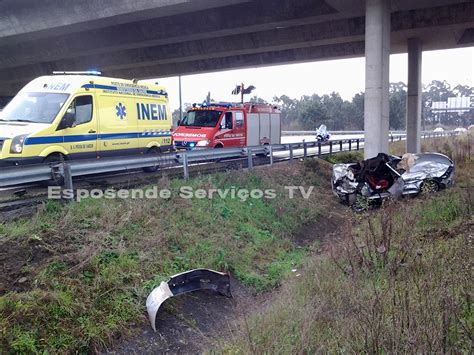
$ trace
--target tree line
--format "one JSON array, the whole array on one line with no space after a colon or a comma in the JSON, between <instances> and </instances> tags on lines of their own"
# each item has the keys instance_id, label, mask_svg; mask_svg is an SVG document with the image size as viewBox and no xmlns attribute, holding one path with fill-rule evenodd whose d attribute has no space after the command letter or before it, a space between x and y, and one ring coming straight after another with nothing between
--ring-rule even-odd
<instances>
[{"instance_id":1,"label":"tree line","mask_svg":"<svg viewBox=\"0 0 474 355\"><path fill-rule=\"evenodd\" d=\"M339 93L334 92L328 95L321 96L316 94L303 96L298 100L285 95L273 98L274 102L281 106L282 114L282 123L285 130L313 130L321 124L325 124L330 130L362 130L364 126L364 92L358 93L350 101L342 99ZM446 81L434 81L423 88L422 109L422 121L424 126L431 127L437 124L448 126L467 126L474 121L474 110L460 114L456 112L438 113L432 113L431 108L432 102L441 101L447 101L448 97L469 96L474 95L474 88L463 85L458 85L452 88ZM407 86L402 82L390 83L390 130L404 130L406 123L406 108ZM259 102L262 100L255 97L250 101Z\"/></svg>"},{"instance_id":2,"label":"tree line","mask_svg":"<svg viewBox=\"0 0 474 355\"><path fill-rule=\"evenodd\" d=\"M342 99L339 93L334 92L327 95L305 95L298 99L283 95L274 97L272 101L280 106L282 113L282 125L284 130L314 130L322 124L326 125L329 130L364 130L364 92L358 93L350 101ZM432 102L447 101L449 97L474 96L474 88L464 85L459 85L452 87L445 81L433 81L423 88L422 99L422 123L425 129L429 129L436 125L441 125L453 127L458 126L466 127L474 123L474 110L460 114L453 112L445 112L437 113L431 111ZM406 109L407 87L402 81L395 83L390 83L389 94L390 117L389 122L391 130L404 130L406 125ZM179 108L173 112L173 121L175 127L180 116ZM265 101L255 95L249 101L255 103L264 103ZM209 93L205 100L212 101ZM191 105L185 103L185 107Z\"/></svg>"}]
</instances>

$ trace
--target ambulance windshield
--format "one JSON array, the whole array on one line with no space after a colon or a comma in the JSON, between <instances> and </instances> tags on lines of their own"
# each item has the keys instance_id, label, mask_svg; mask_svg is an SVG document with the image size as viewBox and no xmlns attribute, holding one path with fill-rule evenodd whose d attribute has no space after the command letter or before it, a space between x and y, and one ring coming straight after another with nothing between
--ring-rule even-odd
<instances>
[{"instance_id":1,"label":"ambulance windshield","mask_svg":"<svg viewBox=\"0 0 474 355\"><path fill-rule=\"evenodd\" d=\"M45 93L20 93L12 99L12 101L6 106L2 112L2 120L9 121L23 122L42 123L48 124L52 123L68 98L69 94Z\"/></svg>"},{"instance_id":2,"label":"ambulance windshield","mask_svg":"<svg viewBox=\"0 0 474 355\"><path fill-rule=\"evenodd\" d=\"M205 127L215 127L217 124L222 113L222 111L208 110L197 110L195 111L189 111L183 119L180 124L180 126Z\"/></svg>"}]
</instances>

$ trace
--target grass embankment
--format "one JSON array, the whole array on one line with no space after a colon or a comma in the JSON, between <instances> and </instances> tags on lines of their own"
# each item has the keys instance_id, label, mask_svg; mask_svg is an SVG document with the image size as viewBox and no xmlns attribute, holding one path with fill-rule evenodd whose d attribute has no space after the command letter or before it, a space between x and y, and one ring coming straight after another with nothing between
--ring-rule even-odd
<instances>
[{"instance_id":1,"label":"grass embankment","mask_svg":"<svg viewBox=\"0 0 474 355\"><path fill-rule=\"evenodd\" d=\"M457 186L436 195L388 203L380 209L363 215L357 215L347 223L342 243L333 246L332 252L311 258L301 278L291 280L281 291L269 307L246 320L232 340L223 345L223 349L237 353L313 353L318 352L389 353L468 353L472 351L474 324L472 301L473 269L473 223L472 174L474 170L474 161L470 153L471 142L465 137L423 142L423 150L444 152L456 160ZM395 145L393 153L401 153L401 148Z\"/></svg>"},{"instance_id":2,"label":"grass embankment","mask_svg":"<svg viewBox=\"0 0 474 355\"><path fill-rule=\"evenodd\" d=\"M330 165L323 162L314 161L303 165L298 163L244 172L231 172L198 178L187 182L163 178L159 183L160 188L169 188L174 195L168 200L86 200L63 207L54 202L46 203L33 218L0 223L0 260L2 264L0 279L0 347L4 352L89 352L99 349L130 324L140 320L145 322L144 309L146 296L154 287L174 274L190 269L202 267L230 272L237 279L257 292L271 289L279 285L287 273L300 264L316 245L297 247L291 239L302 225L318 221L335 202L329 188ZM183 199L178 197L179 188L184 185L199 188L275 189L279 198L273 199ZM298 193L295 199L289 199L284 185L316 186L310 199L304 200Z\"/></svg>"}]
</instances>

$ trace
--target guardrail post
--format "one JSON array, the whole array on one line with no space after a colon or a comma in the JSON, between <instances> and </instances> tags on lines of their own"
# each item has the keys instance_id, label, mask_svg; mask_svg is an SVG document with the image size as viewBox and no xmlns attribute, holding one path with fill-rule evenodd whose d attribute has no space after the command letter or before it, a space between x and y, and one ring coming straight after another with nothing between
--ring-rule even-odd
<instances>
[{"instance_id":1,"label":"guardrail post","mask_svg":"<svg viewBox=\"0 0 474 355\"><path fill-rule=\"evenodd\" d=\"M307 157L307 143L305 142L303 142L304 158L305 160Z\"/></svg>"},{"instance_id":2,"label":"guardrail post","mask_svg":"<svg viewBox=\"0 0 474 355\"><path fill-rule=\"evenodd\" d=\"M273 146L270 145L268 148L269 148L269 155L270 161L270 165L273 165Z\"/></svg>"},{"instance_id":3,"label":"guardrail post","mask_svg":"<svg viewBox=\"0 0 474 355\"><path fill-rule=\"evenodd\" d=\"M188 180L189 178L189 171L188 158L187 153L183 153L183 174L184 180Z\"/></svg>"},{"instance_id":4,"label":"guardrail post","mask_svg":"<svg viewBox=\"0 0 474 355\"><path fill-rule=\"evenodd\" d=\"M73 184L72 179L71 168L69 164L63 161L64 184L64 189L69 191L73 191ZM74 201L74 197L69 194L66 194L67 197L64 199L68 202Z\"/></svg>"},{"instance_id":5,"label":"guardrail post","mask_svg":"<svg viewBox=\"0 0 474 355\"><path fill-rule=\"evenodd\" d=\"M332 155L333 151L332 141L329 141L329 155Z\"/></svg>"},{"instance_id":6,"label":"guardrail post","mask_svg":"<svg viewBox=\"0 0 474 355\"><path fill-rule=\"evenodd\" d=\"M339 143L340 147L340 150L338 151L342 152L343 150L343 143L342 139Z\"/></svg>"},{"instance_id":7,"label":"guardrail post","mask_svg":"<svg viewBox=\"0 0 474 355\"><path fill-rule=\"evenodd\" d=\"M349 151L353 150L352 149L352 140L350 139L348 143L349 143Z\"/></svg>"},{"instance_id":8,"label":"guardrail post","mask_svg":"<svg viewBox=\"0 0 474 355\"><path fill-rule=\"evenodd\" d=\"M390 136L391 142L395 141L394 140L394 137L392 133Z\"/></svg>"},{"instance_id":9,"label":"guardrail post","mask_svg":"<svg viewBox=\"0 0 474 355\"><path fill-rule=\"evenodd\" d=\"M294 158L293 149L293 147L290 143L289 146L289 154L290 152L289 162L292 163Z\"/></svg>"},{"instance_id":10,"label":"guardrail post","mask_svg":"<svg viewBox=\"0 0 474 355\"><path fill-rule=\"evenodd\" d=\"M251 169L253 168L253 161L252 148L247 148L248 160L248 168Z\"/></svg>"},{"instance_id":11,"label":"guardrail post","mask_svg":"<svg viewBox=\"0 0 474 355\"><path fill-rule=\"evenodd\" d=\"M318 142L318 157L321 157L321 142Z\"/></svg>"},{"instance_id":12,"label":"guardrail post","mask_svg":"<svg viewBox=\"0 0 474 355\"><path fill-rule=\"evenodd\" d=\"M360 141L358 138L356 141L356 146L358 152L360 149Z\"/></svg>"}]
</instances>

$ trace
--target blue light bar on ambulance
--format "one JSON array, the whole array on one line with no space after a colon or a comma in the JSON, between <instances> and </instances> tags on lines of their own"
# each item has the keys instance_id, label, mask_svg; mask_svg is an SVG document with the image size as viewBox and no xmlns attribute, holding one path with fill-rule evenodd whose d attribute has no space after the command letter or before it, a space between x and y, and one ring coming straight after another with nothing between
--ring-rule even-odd
<instances>
[{"instance_id":1,"label":"blue light bar on ambulance","mask_svg":"<svg viewBox=\"0 0 474 355\"><path fill-rule=\"evenodd\" d=\"M53 71L53 75L91 75L98 76L102 75L102 72L93 70L94 71Z\"/></svg>"}]
</instances>

